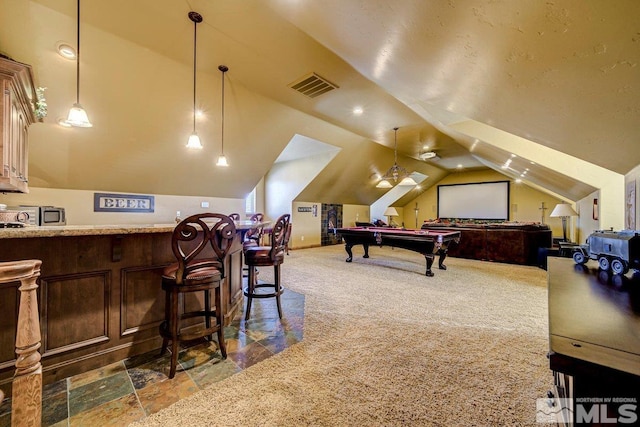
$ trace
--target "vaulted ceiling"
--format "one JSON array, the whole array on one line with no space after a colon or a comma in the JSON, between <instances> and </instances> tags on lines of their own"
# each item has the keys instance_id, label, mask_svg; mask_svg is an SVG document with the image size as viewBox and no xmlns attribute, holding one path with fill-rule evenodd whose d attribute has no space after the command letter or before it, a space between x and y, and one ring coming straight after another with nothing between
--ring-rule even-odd
<instances>
[{"instance_id":1,"label":"vaulted ceiling","mask_svg":"<svg viewBox=\"0 0 640 427\"><path fill-rule=\"evenodd\" d=\"M591 166L623 175L640 163L638 118L640 113L640 3L634 0L479 1L405 0L84 0L81 7L81 56L80 99L95 126L90 129L64 129L56 124L75 100L75 63L55 55L56 44L62 41L75 45L76 0L0 0L0 52L33 67L37 85L45 86L50 115L31 129L31 186L90 189L146 193L244 197L266 173L294 136L301 135L342 149L298 197L304 200L370 204L385 192L375 188L376 174L384 173L393 163L394 127L398 127L398 164L428 176L427 186L456 171L490 167L571 200L578 200L598 188L588 174ZM186 16L193 9L205 18L198 27L197 102L206 115L196 123L206 149L194 154L183 148L191 130L194 25ZM338 88L312 99L288 87L313 72L334 84ZM221 78L219 64L227 65L224 150L232 166L221 171L212 164L220 149ZM436 151L437 158L423 162L418 155L427 150ZM362 107L362 115L353 114L354 107Z\"/></svg>"}]
</instances>

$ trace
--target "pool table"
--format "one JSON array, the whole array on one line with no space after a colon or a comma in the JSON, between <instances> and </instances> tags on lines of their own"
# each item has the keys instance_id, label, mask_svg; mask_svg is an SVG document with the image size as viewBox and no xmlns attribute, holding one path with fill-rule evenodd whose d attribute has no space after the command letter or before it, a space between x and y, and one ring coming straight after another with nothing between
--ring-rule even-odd
<instances>
[{"instance_id":1,"label":"pool table","mask_svg":"<svg viewBox=\"0 0 640 427\"><path fill-rule=\"evenodd\" d=\"M368 250L370 245L397 247L421 253L426 258L426 271L425 275L430 277L434 275L431 269L435 254L439 255L439 269L446 270L444 263L448 248L452 244L458 244L460 237L460 231L448 231L420 230L380 227L350 227L348 228L339 228L335 231L341 235L345 243L345 249L348 254L347 262L352 262L353 257L352 250L353 245L362 245L364 249L364 258L369 258Z\"/></svg>"}]
</instances>

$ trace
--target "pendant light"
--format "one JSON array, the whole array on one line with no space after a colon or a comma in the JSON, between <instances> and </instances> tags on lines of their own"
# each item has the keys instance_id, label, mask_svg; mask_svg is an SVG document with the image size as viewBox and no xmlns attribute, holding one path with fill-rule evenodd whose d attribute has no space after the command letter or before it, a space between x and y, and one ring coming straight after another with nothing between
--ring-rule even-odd
<instances>
[{"instance_id":1,"label":"pendant light","mask_svg":"<svg viewBox=\"0 0 640 427\"><path fill-rule=\"evenodd\" d=\"M229 166L226 156L224 154L224 106L225 104L224 99L225 89L224 91L225 83L225 74L228 70L228 67L224 65L220 65L218 68L222 74L222 95L221 100L222 98L221 115L221 155L217 158L216 166L226 167Z\"/></svg>"},{"instance_id":2,"label":"pendant light","mask_svg":"<svg viewBox=\"0 0 640 427\"><path fill-rule=\"evenodd\" d=\"M393 180L395 184L399 179L401 181L397 184L403 186L418 185L407 170L397 164L397 133L398 127L394 127L394 165L381 177L381 181L375 186L378 188L389 188L393 187L390 181Z\"/></svg>"},{"instance_id":3,"label":"pendant light","mask_svg":"<svg viewBox=\"0 0 640 427\"><path fill-rule=\"evenodd\" d=\"M186 147L192 149L202 149L203 147L196 131L196 61L197 55L196 51L197 43L197 24L203 21L203 17L198 13L191 10L188 14L189 19L194 23L194 42L193 65L193 131L188 140Z\"/></svg>"},{"instance_id":4,"label":"pendant light","mask_svg":"<svg viewBox=\"0 0 640 427\"><path fill-rule=\"evenodd\" d=\"M77 37L76 60L76 70L77 74L76 87L76 101L69 111L66 123L67 125L75 127L92 127L92 124L89 122L87 114L81 105L79 99L80 69L80 0L77 0Z\"/></svg>"}]
</instances>

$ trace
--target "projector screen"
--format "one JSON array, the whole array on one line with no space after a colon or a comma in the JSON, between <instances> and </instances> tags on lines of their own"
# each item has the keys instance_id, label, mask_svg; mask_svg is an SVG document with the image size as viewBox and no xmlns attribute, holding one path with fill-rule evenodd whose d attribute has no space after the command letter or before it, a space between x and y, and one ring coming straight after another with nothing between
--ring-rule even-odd
<instances>
[{"instance_id":1,"label":"projector screen","mask_svg":"<svg viewBox=\"0 0 640 427\"><path fill-rule=\"evenodd\" d=\"M495 220L508 220L509 216L509 181L461 184L445 185L438 185L438 218L476 219Z\"/></svg>"}]
</instances>

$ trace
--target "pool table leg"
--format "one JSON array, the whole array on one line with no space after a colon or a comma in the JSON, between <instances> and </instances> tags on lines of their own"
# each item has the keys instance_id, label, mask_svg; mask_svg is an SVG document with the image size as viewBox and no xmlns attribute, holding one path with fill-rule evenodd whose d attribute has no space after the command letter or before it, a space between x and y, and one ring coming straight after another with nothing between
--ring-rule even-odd
<instances>
[{"instance_id":1,"label":"pool table leg","mask_svg":"<svg viewBox=\"0 0 640 427\"><path fill-rule=\"evenodd\" d=\"M429 277L433 277L435 275L434 274L431 270L432 265L434 260L434 255L432 254L425 254L426 266L426 271L425 275Z\"/></svg>"},{"instance_id":2,"label":"pool table leg","mask_svg":"<svg viewBox=\"0 0 640 427\"><path fill-rule=\"evenodd\" d=\"M352 252L351 247L352 249L353 244L346 243L345 245L345 249L348 254L348 259L347 257L346 262L352 262L353 255Z\"/></svg>"},{"instance_id":3,"label":"pool table leg","mask_svg":"<svg viewBox=\"0 0 640 427\"><path fill-rule=\"evenodd\" d=\"M444 261L447 255L447 251L442 249L438 251L439 257L438 265L440 270L446 270L447 268L445 264L444 266Z\"/></svg>"}]
</instances>

